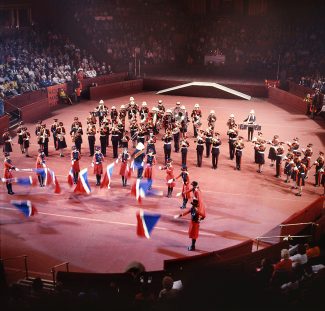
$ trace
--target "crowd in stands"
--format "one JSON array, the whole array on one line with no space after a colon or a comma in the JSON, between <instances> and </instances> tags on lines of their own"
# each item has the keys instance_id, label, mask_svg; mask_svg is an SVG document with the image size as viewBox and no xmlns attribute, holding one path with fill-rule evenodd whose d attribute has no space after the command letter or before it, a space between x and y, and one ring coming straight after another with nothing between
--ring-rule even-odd
<instances>
[{"instance_id":1,"label":"crowd in stands","mask_svg":"<svg viewBox=\"0 0 325 311\"><path fill-rule=\"evenodd\" d=\"M0 88L1 94L5 97L9 97L37 90L49 86L67 82L75 82L78 78L78 73L82 72L84 77L94 77L98 75L104 75L112 72L111 67L104 62L100 62L94 59L94 57L78 47L65 35L39 29L35 27L26 29L2 29L0 34L2 39L0 42Z\"/></svg>"},{"instance_id":2,"label":"crowd in stands","mask_svg":"<svg viewBox=\"0 0 325 311\"><path fill-rule=\"evenodd\" d=\"M321 93L325 94L325 77L304 76L303 76L302 76L299 81L299 85L316 90L318 89Z\"/></svg>"}]
</instances>

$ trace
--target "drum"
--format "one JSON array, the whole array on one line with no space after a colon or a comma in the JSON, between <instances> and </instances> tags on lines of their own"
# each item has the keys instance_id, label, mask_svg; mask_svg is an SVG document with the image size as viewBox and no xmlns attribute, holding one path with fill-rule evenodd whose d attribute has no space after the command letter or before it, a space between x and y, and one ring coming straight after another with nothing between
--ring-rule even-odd
<instances>
[{"instance_id":1,"label":"drum","mask_svg":"<svg viewBox=\"0 0 325 311\"><path fill-rule=\"evenodd\" d=\"M248 124L239 124L239 129L242 130L246 130L248 126L246 125Z\"/></svg>"},{"instance_id":2,"label":"drum","mask_svg":"<svg viewBox=\"0 0 325 311\"><path fill-rule=\"evenodd\" d=\"M259 131L261 131L261 126L256 124L255 126L254 124L254 130Z\"/></svg>"}]
</instances>

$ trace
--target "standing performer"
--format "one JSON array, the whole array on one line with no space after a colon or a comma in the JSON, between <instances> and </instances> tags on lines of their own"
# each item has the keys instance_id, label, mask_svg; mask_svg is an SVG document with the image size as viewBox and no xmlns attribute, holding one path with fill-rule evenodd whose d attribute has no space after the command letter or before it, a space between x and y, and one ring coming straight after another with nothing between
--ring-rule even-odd
<instances>
[{"instance_id":1,"label":"standing performer","mask_svg":"<svg viewBox=\"0 0 325 311\"><path fill-rule=\"evenodd\" d=\"M261 140L257 149L257 160L258 168L257 172L260 173L262 173L264 164L265 164L265 158L264 154L266 149L265 141L263 140Z\"/></svg>"},{"instance_id":2,"label":"standing performer","mask_svg":"<svg viewBox=\"0 0 325 311\"><path fill-rule=\"evenodd\" d=\"M302 149L302 153L304 154L304 159L303 157L302 162L307 168L305 180L306 179L308 178L308 171L310 170L311 166L311 158L313 154L312 146L314 146L310 143L309 143L306 148L307 149Z\"/></svg>"},{"instance_id":3,"label":"standing performer","mask_svg":"<svg viewBox=\"0 0 325 311\"><path fill-rule=\"evenodd\" d=\"M121 164L120 171L119 173L122 179L122 185L123 187L127 186L127 180L130 176L131 178L131 171L129 163L129 161L131 157L129 153L127 148L124 148L122 154L120 154L119 159L121 160Z\"/></svg>"},{"instance_id":4,"label":"standing performer","mask_svg":"<svg viewBox=\"0 0 325 311\"><path fill-rule=\"evenodd\" d=\"M113 125L114 124L117 123L118 113L118 111L117 111L115 106L112 106L111 109L111 114L110 112L111 117L111 121Z\"/></svg>"},{"instance_id":5,"label":"standing performer","mask_svg":"<svg viewBox=\"0 0 325 311\"><path fill-rule=\"evenodd\" d=\"M212 167L213 169L217 169L218 165L218 160L220 152L220 146L222 143L220 137L220 133L215 133L216 136L213 138L212 139L212 152L211 150L212 158Z\"/></svg>"},{"instance_id":6,"label":"standing performer","mask_svg":"<svg viewBox=\"0 0 325 311\"><path fill-rule=\"evenodd\" d=\"M73 173L74 184L77 184L79 174L80 170L79 161L81 157L79 150L75 147L77 146L72 146L71 159L71 165Z\"/></svg>"},{"instance_id":7,"label":"standing performer","mask_svg":"<svg viewBox=\"0 0 325 311\"><path fill-rule=\"evenodd\" d=\"M121 147L123 148L127 148L128 150L128 143L130 139L129 135L127 134L130 133L126 130L125 130L121 139Z\"/></svg>"},{"instance_id":8,"label":"standing performer","mask_svg":"<svg viewBox=\"0 0 325 311\"><path fill-rule=\"evenodd\" d=\"M160 167L161 170L166 170L166 181L168 188L167 196L165 197L171 198L172 196L173 189L175 186L176 185L174 175L174 169L172 165L172 160L170 159L168 159L166 164L164 167Z\"/></svg>"},{"instance_id":9,"label":"standing performer","mask_svg":"<svg viewBox=\"0 0 325 311\"><path fill-rule=\"evenodd\" d=\"M236 164L235 170L241 170L241 165L242 151L244 148L245 147L243 141L243 137L241 136L239 136L237 141L235 142L234 146L235 148Z\"/></svg>"},{"instance_id":10,"label":"standing performer","mask_svg":"<svg viewBox=\"0 0 325 311\"><path fill-rule=\"evenodd\" d=\"M31 135L30 134L27 130L27 127L23 127L22 130L23 149L26 157L30 157L29 154L28 150L30 145L30 139Z\"/></svg>"},{"instance_id":11,"label":"standing performer","mask_svg":"<svg viewBox=\"0 0 325 311\"><path fill-rule=\"evenodd\" d=\"M297 163L296 167L297 173L297 184L296 182L298 189L298 193L296 193L296 196L301 196L302 194L302 189L304 185L305 187L305 181L306 173L307 169L305 165L299 160Z\"/></svg>"},{"instance_id":12,"label":"standing performer","mask_svg":"<svg viewBox=\"0 0 325 311\"><path fill-rule=\"evenodd\" d=\"M172 126L172 132L174 143L174 152L178 153L179 152L180 138L180 127L179 122L174 122Z\"/></svg>"},{"instance_id":13,"label":"standing performer","mask_svg":"<svg viewBox=\"0 0 325 311\"><path fill-rule=\"evenodd\" d=\"M38 155L36 161L36 169L41 169L46 168L45 153L44 154L43 150L39 149L38 151ZM37 172L38 179L40 186L40 187L44 187L44 174L38 173Z\"/></svg>"},{"instance_id":14,"label":"standing performer","mask_svg":"<svg viewBox=\"0 0 325 311\"><path fill-rule=\"evenodd\" d=\"M217 119L215 113L215 111L213 110L211 110L209 116L208 114L207 122L208 120L208 125L212 130L213 132L215 125L215 123Z\"/></svg>"},{"instance_id":15,"label":"standing performer","mask_svg":"<svg viewBox=\"0 0 325 311\"><path fill-rule=\"evenodd\" d=\"M125 126L122 120L119 120L117 124L118 134L118 144L119 148L122 148L122 139L124 135L125 127Z\"/></svg>"},{"instance_id":16,"label":"standing performer","mask_svg":"<svg viewBox=\"0 0 325 311\"><path fill-rule=\"evenodd\" d=\"M106 157L107 139L107 132L108 128L105 123L102 122L99 129L100 139L101 153L102 153L104 157Z\"/></svg>"},{"instance_id":17,"label":"standing performer","mask_svg":"<svg viewBox=\"0 0 325 311\"><path fill-rule=\"evenodd\" d=\"M131 157L132 159L133 157L134 161L133 167L137 169L137 178L140 179L142 178L144 167L145 149L144 145L140 142L139 142L136 147L136 148Z\"/></svg>"},{"instance_id":18,"label":"standing performer","mask_svg":"<svg viewBox=\"0 0 325 311\"><path fill-rule=\"evenodd\" d=\"M58 150L57 137L56 130L59 124L58 123L58 119L55 118L54 121L54 123L52 124L50 129L52 133L54 144L55 151L56 150Z\"/></svg>"},{"instance_id":19,"label":"standing performer","mask_svg":"<svg viewBox=\"0 0 325 311\"><path fill-rule=\"evenodd\" d=\"M277 151L277 149L279 145L279 136L275 134L272 140L267 143L271 145L269 149L268 158L269 160L270 158L271 162L270 166L274 166L274 162L276 161Z\"/></svg>"},{"instance_id":20,"label":"standing performer","mask_svg":"<svg viewBox=\"0 0 325 311\"><path fill-rule=\"evenodd\" d=\"M12 186L12 182L13 176L12 171L17 170L15 166L14 167L10 158L10 154L6 152L4 154L5 157L4 162L4 170L3 177L6 181L6 185L9 196L10 195L16 194L13 191Z\"/></svg>"},{"instance_id":21,"label":"standing performer","mask_svg":"<svg viewBox=\"0 0 325 311\"><path fill-rule=\"evenodd\" d=\"M171 153L171 147L172 135L170 130L167 130L164 136L163 136L162 140L164 143L164 153L165 165L167 164L167 160L170 159Z\"/></svg>"},{"instance_id":22,"label":"standing performer","mask_svg":"<svg viewBox=\"0 0 325 311\"><path fill-rule=\"evenodd\" d=\"M314 163L315 167L315 182L314 186L316 187L320 186L321 183L321 179L322 171L324 168L324 154L321 150L318 157Z\"/></svg>"},{"instance_id":23,"label":"standing performer","mask_svg":"<svg viewBox=\"0 0 325 311\"><path fill-rule=\"evenodd\" d=\"M228 142L229 146L229 150L230 160L232 160L234 159L235 151L235 143L237 139L238 135L238 130L236 128L237 126L235 125L227 131L227 135L229 136Z\"/></svg>"},{"instance_id":24,"label":"standing performer","mask_svg":"<svg viewBox=\"0 0 325 311\"><path fill-rule=\"evenodd\" d=\"M41 145L40 143L41 148L44 152L47 157L48 157L49 153L48 152L48 146L50 134L50 130L46 128L46 124L42 124L40 135L41 139Z\"/></svg>"},{"instance_id":25,"label":"standing performer","mask_svg":"<svg viewBox=\"0 0 325 311\"><path fill-rule=\"evenodd\" d=\"M186 134L181 141L180 143L181 149L181 155L182 161L181 165L184 166L188 165L187 164L187 158L188 148L190 145L186 138Z\"/></svg>"},{"instance_id":26,"label":"standing performer","mask_svg":"<svg viewBox=\"0 0 325 311\"><path fill-rule=\"evenodd\" d=\"M119 136L119 131L115 124L114 124L112 128L111 135L111 140L113 148L113 158L118 158L118 152Z\"/></svg>"},{"instance_id":27,"label":"standing performer","mask_svg":"<svg viewBox=\"0 0 325 311\"><path fill-rule=\"evenodd\" d=\"M236 127L237 127L237 125L234 118L235 118L234 114L230 114L229 118L227 122L228 129L232 129Z\"/></svg>"},{"instance_id":28,"label":"standing performer","mask_svg":"<svg viewBox=\"0 0 325 311\"><path fill-rule=\"evenodd\" d=\"M260 146L262 141L264 140L263 138L263 134L262 132L258 132L258 136L253 138L252 141L255 145L254 146L254 163L258 164L258 154L259 146Z\"/></svg>"},{"instance_id":29,"label":"standing performer","mask_svg":"<svg viewBox=\"0 0 325 311\"><path fill-rule=\"evenodd\" d=\"M191 197L190 187L190 183L189 174L187 170L187 166L185 165L183 166L182 166L180 175L176 177L176 181L178 178L182 178L183 185L182 190L182 194L183 202L181 207L179 208L184 209L185 209L188 201Z\"/></svg>"},{"instance_id":30,"label":"standing performer","mask_svg":"<svg viewBox=\"0 0 325 311\"><path fill-rule=\"evenodd\" d=\"M182 138L185 138L187 134L187 129L189 120L188 115L188 114L184 105L182 105L181 108L181 114L182 112L181 121L181 125L180 130Z\"/></svg>"},{"instance_id":31,"label":"standing performer","mask_svg":"<svg viewBox=\"0 0 325 311\"><path fill-rule=\"evenodd\" d=\"M136 119L138 110L138 107L136 103L132 100L131 99L130 104L127 110L128 110L128 117L129 121L135 119Z\"/></svg>"},{"instance_id":32,"label":"standing performer","mask_svg":"<svg viewBox=\"0 0 325 311\"><path fill-rule=\"evenodd\" d=\"M288 152L285 158L284 172L286 176L285 184L286 183L290 183L290 177L291 177L294 165L293 158L293 153L289 152Z\"/></svg>"},{"instance_id":33,"label":"standing performer","mask_svg":"<svg viewBox=\"0 0 325 311\"><path fill-rule=\"evenodd\" d=\"M65 137L66 132L64 126L63 127L63 122L59 122L59 125L56 130L57 138L58 149L60 150L60 157L64 157L63 151L67 146L66 142Z\"/></svg>"},{"instance_id":34,"label":"standing performer","mask_svg":"<svg viewBox=\"0 0 325 311\"><path fill-rule=\"evenodd\" d=\"M12 145L13 145L11 136L8 129L6 129L2 136L2 140L4 143L3 148L3 152L6 153L10 154L11 151L12 153Z\"/></svg>"},{"instance_id":35,"label":"standing performer","mask_svg":"<svg viewBox=\"0 0 325 311\"><path fill-rule=\"evenodd\" d=\"M24 154L25 150L24 152L23 141L23 137L22 139L23 131L23 122L20 122L18 127L16 131L16 133L18 137L18 143L20 146L21 153Z\"/></svg>"},{"instance_id":36,"label":"standing performer","mask_svg":"<svg viewBox=\"0 0 325 311\"><path fill-rule=\"evenodd\" d=\"M202 160L204 149L204 147L205 139L198 135L197 138L196 142L197 144L196 148L197 154L197 167L201 167L202 165Z\"/></svg>"},{"instance_id":37,"label":"standing performer","mask_svg":"<svg viewBox=\"0 0 325 311\"><path fill-rule=\"evenodd\" d=\"M153 167L156 163L156 159L154 151L152 148L149 148L149 149L146 156L146 167L144 173L144 177L147 178L148 183L149 185L148 190L151 190L152 188Z\"/></svg>"},{"instance_id":38,"label":"standing performer","mask_svg":"<svg viewBox=\"0 0 325 311\"><path fill-rule=\"evenodd\" d=\"M198 135L198 131L202 124L201 121L202 116L202 112L201 112L199 104L195 104L193 109L191 115L193 126L194 137L196 138Z\"/></svg>"},{"instance_id":39,"label":"standing performer","mask_svg":"<svg viewBox=\"0 0 325 311\"><path fill-rule=\"evenodd\" d=\"M74 137L74 141L76 148L79 152L81 155L81 146L83 141L82 139L83 131L82 127L77 126L76 129L76 131Z\"/></svg>"},{"instance_id":40,"label":"standing performer","mask_svg":"<svg viewBox=\"0 0 325 311\"><path fill-rule=\"evenodd\" d=\"M254 126L256 123L256 119L255 112L252 108L249 115L243 122L247 122L248 128L248 141L251 141L253 137L254 131Z\"/></svg>"},{"instance_id":41,"label":"standing performer","mask_svg":"<svg viewBox=\"0 0 325 311\"><path fill-rule=\"evenodd\" d=\"M165 115L164 115L162 120L165 132L167 132L167 130L171 130L172 129L173 119L172 111L169 109L167 109Z\"/></svg>"},{"instance_id":42,"label":"standing performer","mask_svg":"<svg viewBox=\"0 0 325 311\"><path fill-rule=\"evenodd\" d=\"M284 149L282 145L283 144L279 144L279 145L276 150L276 173L275 177L280 178L281 178L282 168L282 162L284 153Z\"/></svg>"},{"instance_id":43,"label":"standing performer","mask_svg":"<svg viewBox=\"0 0 325 311\"><path fill-rule=\"evenodd\" d=\"M101 100L100 99L99 104L95 109L96 115L98 116L99 124L100 125L101 125L103 118L108 115L108 106L107 108L104 104L104 102L105 101Z\"/></svg>"},{"instance_id":44,"label":"standing performer","mask_svg":"<svg viewBox=\"0 0 325 311\"><path fill-rule=\"evenodd\" d=\"M147 152L148 154L150 149L151 149L154 155L155 153L156 155L156 150L155 145L156 141L156 137L152 131L151 133L150 131L149 136L147 140Z\"/></svg>"},{"instance_id":45,"label":"standing performer","mask_svg":"<svg viewBox=\"0 0 325 311\"><path fill-rule=\"evenodd\" d=\"M133 149L134 148L136 147L137 135L138 131L138 127L136 119L132 119L130 127L130 132L132 144Z\"/></svg>"},{"instance_id":46,"label":"standing performer","mask_svg":"<svg viewBox=\"0 0 325 311\"><path fill-rule=\"evenodd\" d=\"M95 148L95 153L93 157L92 165L94 168L94 173L96 176L96 186L100 186L101 180L101 176L103 173L103 165L104 157L102 153L100 151L100 147L98 146L96 147Z\"/></svg>"},{"instance_id":47,"label":"standing performer","mask_svg":"<svg viewBox=\"0 0 325 311\"><path fill-rule=\"evenodd\" d=\"M203 132L206 148L206 158L208 158L210 157L211 147L213 135L213 131L212 127L208 127L205 132L201 131L202 132Z\"/></svg>"},{"instance_id":48,"label":"standing performer","mask_svg":"<svg viewBox=\"0 0 325 311\"><path fill-rule=\"evenodd\" d=\"M95 124L91 123L90 122L87 126L87 129L86 134L88 135L88 139L90 155L89 156L93 157L95 150L95 143L96 137L95 139L96 132L96 128Z\"/></svg>"},{"instance_id":49,"label":"standing performer","mask_svg":"<svg viewBox=\"0 0 325 311\"><path fill-rule=\"evenodd\" d=\"M305 102L306 106L306 115L310 115L311 113L311 107L312 99L310 94L307 94L303 101Z\"/></svg>"}]
</instances>

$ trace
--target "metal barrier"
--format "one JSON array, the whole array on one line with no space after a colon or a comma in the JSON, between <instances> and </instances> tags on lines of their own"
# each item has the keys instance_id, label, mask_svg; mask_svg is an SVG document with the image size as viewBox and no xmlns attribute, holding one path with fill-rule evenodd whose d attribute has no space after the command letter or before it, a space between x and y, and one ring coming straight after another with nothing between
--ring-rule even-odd
<instances>
[{"instance_id":1,"label":"metal barrier","mask_svg":"<svg viewBox=\"0 0 325 311\"><path fill-rule=\"evenodd\" d=\"M69 262L63 262L63 263L56 265L51 268L52 277L53 281L53 285L56 286L56 268L60 267L65 265L66 269L66 272L69 272Z\"/></svg>"},{"instance_id":2,"label":"metal barrier","mask_svg":"<svg viewBox=\"0 0 325 311\"><path fill-rule=\"evenodd\" d=\"M283 238L283 241L287 241L292 240L295 238L305 238L313 236L311 235L297 235L293 236L287 235L283 235L281 236L263 236L255 238L256 242L256 250L258 250L259 245L260 244L258 243L264 239L270 239L279 238Z\"/></svg>"}]
</instances>

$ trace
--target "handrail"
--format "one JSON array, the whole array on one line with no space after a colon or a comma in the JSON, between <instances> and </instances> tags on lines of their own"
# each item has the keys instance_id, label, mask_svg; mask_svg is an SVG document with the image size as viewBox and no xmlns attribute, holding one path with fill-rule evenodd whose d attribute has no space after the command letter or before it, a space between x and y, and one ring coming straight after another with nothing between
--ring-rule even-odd
<instances>
[{"instance_id":1,"label":"handrail","mask_svg":"<svg viewBox=\"0 0 325 311\"><path fill-rule=\"evenodd\" d=\"M64 265L66 266L66 272L69 272L69 262L64 262L59 264L58 264L52 267L51 268L52 277L53 281L53 285L56 286L56 268L57 268Z\"/></svg>"},{"instance_id":2,"label":"handrail","mask_svg":"<svg viewBox=\"0 0 325 311\"><path fill-rule=\"evenodd\" d=\"M278 226L283 227L290 226L305 225L314 225L318 226L318 224L314 222L307 222L303 223L295 223L285 224L281 224Z\"/></svg>"},{"instance_id":3,"label":"handrail","mask_svg":"<svg viewBox=\"0 0 325 311\"><path fill-rule=\"evenodd\" d=\"M294 236L288 235L280 235L278 236L264 236L256 237L255 240L257 241L256 246L257 247L256 250L258 250L259 244L259 242L263 239L268 239L279 238L283 238L283 241L288 241L293 239L294 238L299 238L310 237L313 235L298 235Z\"/></svg>"},{"instance_id":4,"label":"handrail","mask_svg":"<svg viewBox=\"0 0 325 311\"><path fill-rule=\"evenodd\" d=\"M24 258L25 274L25 278L27 279L29 278L28 263L27 261L28 257L27 255L19 255L21 256L12 257L1 259L0 259L2 262L10 260L12 260L20 258Z\"/></svg>"}]
</instances>

